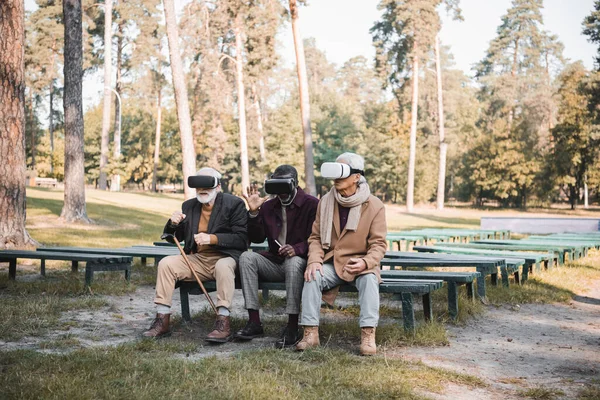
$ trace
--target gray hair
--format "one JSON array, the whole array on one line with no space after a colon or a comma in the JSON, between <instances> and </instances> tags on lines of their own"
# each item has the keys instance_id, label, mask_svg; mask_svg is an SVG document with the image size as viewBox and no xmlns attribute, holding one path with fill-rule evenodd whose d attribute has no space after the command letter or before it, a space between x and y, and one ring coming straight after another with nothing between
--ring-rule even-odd
<instances>
[{"instance_id":1,"label":"gray hair","mask_svg":"<svg viewBox=\"0 0 600 400\"><path fill-rule=\"evenodd\" d=\"M348 164L351 168L360 170L364 171L365 162L363 157L355 153L350 152L346 152L336 157L336 162L341 162L343 161ZM366 181L365 177L361 174L358 184L362 183Z\"/></svg>"},{"instance_id":2,"label":"gray hair","mask_svg":"<svg viewBox=\"0 0 600 400\"><path fill-rule=\"evenodd\" d=\"M202 168L196 172L196 175L211 176L212 176L218 179L222 178L221 172L220 174L216 169L209 167L204 167Z\"/></svg>"}]
</instances>

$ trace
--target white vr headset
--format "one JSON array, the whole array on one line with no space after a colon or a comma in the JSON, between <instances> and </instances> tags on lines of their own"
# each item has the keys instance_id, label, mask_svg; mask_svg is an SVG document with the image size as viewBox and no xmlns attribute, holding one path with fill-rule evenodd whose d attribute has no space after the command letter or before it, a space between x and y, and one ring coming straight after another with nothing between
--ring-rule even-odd
<instances>
[{"instance_id":1,"label":"white vr headset","mask_svg":"<svg viewBox=\"0 0 600 400\"><path fill-rule=\"evenodd\" d=\"M364 171L362 170L351 168L351 166L347 164L335 162L326 162L321 165L321 173L322 177L330 179L343 179L348 177L352 174L358 173L364 176Z\"/></svg>"}]
</instances>

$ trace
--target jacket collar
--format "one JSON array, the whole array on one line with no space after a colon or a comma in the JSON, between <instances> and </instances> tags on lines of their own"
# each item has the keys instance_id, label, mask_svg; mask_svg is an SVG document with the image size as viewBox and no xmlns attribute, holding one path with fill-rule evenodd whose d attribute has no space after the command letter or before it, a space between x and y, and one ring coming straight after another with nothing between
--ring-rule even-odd
<instances>
[{"instance_id":1,"label":"jacket collar","mask_svg":"<svg viewBox=\"0 0 600 400\"><path fill-rule=\"evenodd\" d=\"M300 208L306 200L308 195L304 192L302 188L298 186L297 189L297 193L292 203L296 207ZM278 198L276 196L275 198L276 202L275 200L274 208L279 209L281 209L282 205Z\"/></svg>"}]
</instances>

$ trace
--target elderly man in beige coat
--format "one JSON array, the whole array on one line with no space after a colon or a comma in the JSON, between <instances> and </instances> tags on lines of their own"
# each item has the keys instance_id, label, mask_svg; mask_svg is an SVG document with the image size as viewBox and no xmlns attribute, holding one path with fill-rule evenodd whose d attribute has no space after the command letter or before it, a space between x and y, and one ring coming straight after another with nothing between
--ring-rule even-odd
<instances>
[{"instance_id":1,"label":"elderly man in beige coat","mask_svg":"<svg viewBox=\"0 0 600 400\"><path fill-rule=\"evenodd\" d=\"M356 286L359 294L361 338L360 351L361 355L372 355L376 353L375 331L379 317L379 305L380 261L385 255L387 230L384 205L381 200L371 194L364 175L364 158L353 153L344 153L337 158L336 163L324 163L321 168L321 172L324 177L335 179L334 186L320 201L309 241L309 253L302 296L302 314L300 324L304 326L304 337L297 345L296 349L300 351L319 345L318 329L322 291L337 291L337 287L344 283L350 283Z\"/></svg>"}]
</instances>

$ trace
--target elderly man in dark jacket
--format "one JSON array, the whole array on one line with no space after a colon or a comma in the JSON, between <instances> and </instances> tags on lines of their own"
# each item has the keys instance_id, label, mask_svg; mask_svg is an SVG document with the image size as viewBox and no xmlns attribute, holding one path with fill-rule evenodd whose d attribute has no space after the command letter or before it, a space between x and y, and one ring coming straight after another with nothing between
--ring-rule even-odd
<instances>
[{"instance_id":1,"label":"elderly man in dark jacket","mask_svg":"<svg viewBox=\"0 0 600 400\"><path fill-rule=\"evenodd\" d=\"M221 193L220 173L211 168L202 168L197 175L214 177L214 188L196 188L197 197L183 202L182 212L174 211L163 232L175 234L178 241L185 240L185 252L192 266L201 280L216 280L217 292L217 309L218 313L214 328L206 337L207 341L222 343L228 341L231 337L229 310L232 302L235 288L235 270L240 256L247 248L248 241L247 232L247 212L244 202L236 196ZM169 334L170 305L176 281L194 279L182 255L163 257L158 266L155 303L157 304L157 315L149 330L143 333L147 337L159 337Z\"/></svg>"},{"instance_id":2,"label":"elderly man in dark jacket","mask_svg":"<svg viewBox=\"0 0 600 400\"><path fill-rule=\"evenodd\" d=\"M262 243L266 238L269 246L268 251L259 252L244 252L240 258L240 272L246 308L249 314L249 320L245 327L234 334L237 339L248 340L263 335L264 331L259 316L258 281L286 282L288 323L276 345L280 348L294 345L300 338L298 327L298 317L300 310L300 301L304 282L303 278L308 250L307 242L316 213L318 199L305 193L298 185L297 169L288 165L281 165L274 172L271 179L267 181L265 190L269 193L278 193L276 197L267 201L259 196L255 186L246 198L249 208L248 231L250 240L255 243ZM270 184L283 185L280 190L269 191Z\"/></svg>"}]
</instances>

